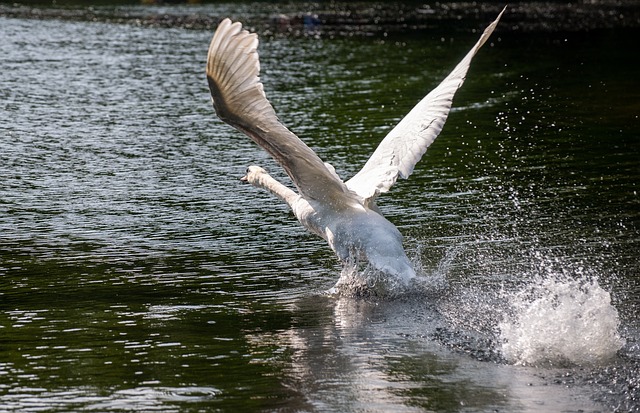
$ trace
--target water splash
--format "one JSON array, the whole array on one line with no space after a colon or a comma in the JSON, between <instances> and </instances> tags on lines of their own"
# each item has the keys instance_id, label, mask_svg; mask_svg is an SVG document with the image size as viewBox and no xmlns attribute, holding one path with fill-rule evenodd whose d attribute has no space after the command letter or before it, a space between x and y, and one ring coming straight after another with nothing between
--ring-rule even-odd
<instances>
[{"instance_id":1,"label":"water splash","mask_svg":"<svg viewBox=\"0 0 640 413\"><path fill-rule=\"evenodd\" d=\"M341 272L340 278L333 288L327 292L332 295L339 295L344 297L365 298L380 298L384 299L397 297L406 293L408 287L404 285L399 280L373 268L371 265L362 265L357 261L345 263Z\"/></svg>"},{"instance_id":2,"label":"water splash","mask_svg":"<svg viewBox=\"0 0 640 413\"><path fill-rule=\"evenodd\" d=\"M577 279L570 279L564 276L544 278L533 282L517 293L511 293L508 301L512 311L498 326L503 356L511 363L522 365L574 365L595 364L610 360L625 343L618 333L619 323L618 312L612 304L610 294L601 287L595 279L584 277Z\"/></svg>"},{"instance_id":3,"label":"water splash","mask_svg":"<svg viewBox=\"0 0 640 413\"><path fill-rule=\"evenodd\" d=\"M425 297L442 290L448 286L446 276L459 251L458 247L447 250L434 271L428 274L424 269L419 250L414 253L411 260L417 275L408 285L393 277L355 259L344 264L338 282L327 292L332 295L339 295L344 297L393 299L403 296L415 295Z\"/></svg>"},{"instance_id":4,"label":"water splash","mask_svg":"<svg viewBox=\"0 0 640 413\"><path fill-rule=\"evenodd\" d=\"M505 290L453 288L447 282L447 278L456 258L462 252L461 248L449 248L434 270L424 272L419 253L413 262L420 275L407 287L392 277L356 262L344 266L338 283L329 293L347 297L389 299L410 296L424 300L438 292L438 309L451 325L492 337L495 346L490 346L488 359L505 361L512 364L535 366L562 366L599 364L612 359L626 342L619 334L620 320L616 308L612 305L610 293L601 287L596 278L581 266L577 268L571 265L536 254L535 277L526 271L522 274L527 281L516 290Z\"/></svg>"}]
</instances>

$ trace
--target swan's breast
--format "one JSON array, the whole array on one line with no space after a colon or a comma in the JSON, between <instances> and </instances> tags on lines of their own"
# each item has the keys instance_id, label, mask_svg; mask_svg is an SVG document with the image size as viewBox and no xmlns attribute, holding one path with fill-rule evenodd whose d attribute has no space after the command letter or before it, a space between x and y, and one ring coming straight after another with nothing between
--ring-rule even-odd
<instances>
[{"instance_id":1,"label":"swan's breast","mask_svg":"<svg viewBox=\"0 0 640 413\"><path fill-rule=\"evenodd\" d=\"M362 207L346 208L338 210L327 204L310 202L300 196L291 206L294 213L303 226L312 232L326 240L332 249L341 260L347 260L352 253L365 256L370 260L375 257L392 255L405 256L402 246L402 236L394 225L377 212Z\"/></svg>"}]
</instances>

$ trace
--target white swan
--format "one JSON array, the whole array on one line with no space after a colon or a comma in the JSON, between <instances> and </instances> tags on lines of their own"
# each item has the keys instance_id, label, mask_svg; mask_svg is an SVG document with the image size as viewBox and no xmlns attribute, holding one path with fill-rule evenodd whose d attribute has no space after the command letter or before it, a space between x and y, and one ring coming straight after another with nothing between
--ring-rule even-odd
<instances>
[{"instance_id":1,"label":"white swan","mask_svg":"<svg viewBox=\"0 0 640 413\"><path fill-rule=\"evenodd\" d=\"M224 19L219 25L210 44L206 72L214 108L220 119L243 132L264 149L283 167L297 188L298 194L274 179L262 167L250 166L244 180L257 187L266 189L287 203L303 226L326 240L341 261L364 258L376 269L392 276L405 286L416 274L402 246L402 237L397 228L382 215L375 205L375 198L390 189L398 177L408 178L416 164L441 131L450 110L453 96L463 82L472 59L494 30L505 9L487 28L479 40L442 83L419 102L382 141L360 172L346 182L342 181L331 166L325 163L303 142L279 121L273 108L266 97L259 78L258 35L244 31L240 23Z\"/></svg>"}]
</instances>

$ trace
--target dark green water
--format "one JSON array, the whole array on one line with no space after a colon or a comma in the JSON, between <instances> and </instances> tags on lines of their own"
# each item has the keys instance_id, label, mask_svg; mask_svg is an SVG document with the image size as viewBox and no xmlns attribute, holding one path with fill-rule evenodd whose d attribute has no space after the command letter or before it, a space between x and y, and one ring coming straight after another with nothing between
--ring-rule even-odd
<instances>
[{"instance_id":1,"label":"dark green water","mask_svg":"<svg viewBox=\"0 0 640 413\"><path fill-rule=\"evenodd\" d=\"M379 202L382 211L406 236L406 248L434 287L395 301L368 301L323 294L338 280L341 268L324 242L306 233L279 201L238 181L248 164L259 163L284 180L279 167L249 140L214 118L204 77L205 54L214 28L204 31L110 23L0 18L0 323L0 411L408 411L637 411L640 383L639 266L640 92L636 32L630 29L569 33L519 33L502 26L475 60L446 125L409 180L401 182ZM346 178L355 173L388 130L425 94L441 80L475 41L477 35L436 28L428 32L329 38L273 36L262 39L260 53L265 90L283 121ZM199 8L215 16L227 10L213 5ZM619 349L606 340L618 334L625 342ZM594 360L589 351L609 356ZM514 352L508 344L525 346Z\"/></svg>"}]
</instances>

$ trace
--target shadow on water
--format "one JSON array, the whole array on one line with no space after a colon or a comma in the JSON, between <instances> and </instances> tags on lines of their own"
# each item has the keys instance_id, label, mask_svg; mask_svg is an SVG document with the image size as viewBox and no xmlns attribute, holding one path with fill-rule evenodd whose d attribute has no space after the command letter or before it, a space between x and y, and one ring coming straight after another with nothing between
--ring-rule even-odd
<instances>
[{"instance_id":1,"label":"shadow on water","mask_svg":"<svg viewBox=\"0 0 640 413\"><path fill-rule=\"evenodd\" d=\"M638 285L638 87L634 29L529 32L509 25L499 29L495 41L478 55L444 131L411 176L380 201L381 208L406 236L406 247L425 277L415 291L392 300L327 296L325 292L337 281L340 269L325 244L301 230L283 205L238 181L248 164L259 162L284 181L284 175L264 153L214 118L202 69L212 28L149 23L154 19L203 12L210 20L224 14L252 16L263 23L275 6L260 3L268 12L218 5L116 8L122 20L24 15L0 18L3 57L0 68L0 290L0 410L17 411L424 411L639 411ZM385 133L450 69L477 36L431 23L416 35L409 29L359 36L264 36L260 48L265 89L285 122L345 176L355 173ZM82 10L100 16L107 9Z\"/></svg>"}]
</instances>

